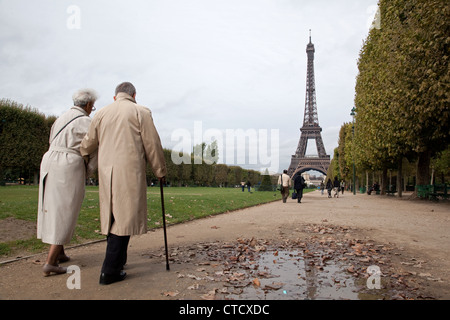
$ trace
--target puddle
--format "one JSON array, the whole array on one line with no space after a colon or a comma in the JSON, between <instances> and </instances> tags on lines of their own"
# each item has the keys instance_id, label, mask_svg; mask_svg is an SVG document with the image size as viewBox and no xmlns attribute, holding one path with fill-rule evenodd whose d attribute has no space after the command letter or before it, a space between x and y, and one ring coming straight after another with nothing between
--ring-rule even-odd
<instances>
[{"instance_id":1,"label":"puddle","mask_svg":"<svg viewBox=\"0 0 450 320\"><path fill-rule=\"evenodd\" d=\"M396 299L415 299L423 296L417 281L412 274L393 265L391 258L402 254L389 245L376 243L372 240L362 240L351 237L348 228L318 225L307 225L305 229L311 236L292 239L250 239L240 238L231 242L211 242L197 243L189 246L172 248L170 255L171 263L183 264L188 263L196 267L188 273L180 272L177 277L187 279L185 293L177 298L192 298L197 293L201 299L270 300L363 300ZM377 288L368 288L369 278L368 267L379 267L381 274ZM149 257L165 257L162 248L157 254L149 253Z\"/></svg>"},{"instance_id":2,"label":"puddle","mask_svg":"<svg viewBox=\"0 0 450 320\"><path fill-rule=\"evenodd\" d=\"M344 299L358 300L358 289L351 276L345 270L342 266L337 265L332 261L326 262L322 265L318 266L310 259L304 257L303 251L273 251L261 253L259 259L255 261L255 266L256 272L252 272L252 276L255 276L254 281L249 285L241 289L240 292L226 295L226 299L247 300L255 299L262 300L303 300L307 299L314 300L324 300L331 299L335 300Z\"/></svg>"}]
</instances>

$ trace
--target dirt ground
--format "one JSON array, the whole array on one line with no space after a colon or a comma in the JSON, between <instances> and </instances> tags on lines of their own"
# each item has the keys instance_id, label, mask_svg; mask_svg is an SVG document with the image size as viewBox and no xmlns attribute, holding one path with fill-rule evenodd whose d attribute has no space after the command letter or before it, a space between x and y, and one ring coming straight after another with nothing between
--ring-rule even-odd
<instances>
[{"instance_id":1,"label":"dirt ground","mask_svg":"<svg viewBox=\"0 0 450 320\"><path fill-rule=\"evenodd\" d=\"M433 202L385 196L346 193L338 198L328 198L317 191L305 195L301 204L290 198L284 205L281 201L171 226L167 230L171 271L166 271L162 229L131 238L125 270L128 276L124 281L106 286L99 285L98 281L106 245L105 241L65 249L71 260L63 265L79 267L79 279L75 278L76 273L43 277L42 267L46 254L35 255L12 262L4 263L0 266L0 299L49 299L100 300L123 299L140 300L207 299L427 299L446 300L450 298L450 205L447 201ZM381 288L368 288L369 267L378 267L381 273ZM80 288L69 289L70 284L80 283Z\"/></svg>"}]
</instances>

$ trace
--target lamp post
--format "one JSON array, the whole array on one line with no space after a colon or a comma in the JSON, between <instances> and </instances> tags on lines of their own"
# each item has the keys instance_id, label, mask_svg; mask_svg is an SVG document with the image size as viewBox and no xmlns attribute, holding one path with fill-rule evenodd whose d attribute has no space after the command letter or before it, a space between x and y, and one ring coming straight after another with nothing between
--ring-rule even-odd
<instances>
[{"instance_id":1,"label":"lamp post","mask_svg":"<svg viewBox=\"0 0 450 320\"><path fill-rule=\"evenodd\" d=\"M356 195L356 191L355 186L356 188L355 177L355 167L354 150L355 146L354 139L354 126L355 110L356 110L355 107L352 107L350 115L351 115L353 119L352 126L352 143L353 151L352 149L353 156L352 154L353 166L353 194Z\"/></svg>"}]
</instances>

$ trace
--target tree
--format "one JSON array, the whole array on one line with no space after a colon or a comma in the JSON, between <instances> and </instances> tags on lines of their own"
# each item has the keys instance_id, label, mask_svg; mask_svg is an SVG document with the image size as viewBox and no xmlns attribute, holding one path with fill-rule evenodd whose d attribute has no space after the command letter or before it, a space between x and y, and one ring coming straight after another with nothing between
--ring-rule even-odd
<instances>
[{"instance_id":1,"label":"tree","mask_svg":"<svg viewBox=\"0 0 450 320\"><path fill-rule=\"evenodd\" d=\"M47 118L37 110L30 107L26 107L13 101L2 99L0 103L0 180L3 180L3 170L10 168L20 169L23 176L28 176L30 180L33 174L36 180L42 157L49 147L49 133L52 125L56 118L52 117Z\"/></svg>"},{"instance_id":2,"label":"tree","mask_svg":"<svg viewBox=\"0 0 450 320\"><path fill-rule=\"evenodd\" d=\"M267 168L265 172L262 176L262 179L261 184L258 190L259 191L273 191L273 187L270 174L269 173Z\"/></svg>"},{"instance_id":3,"label":"tree","mask_svg":"<svg viewBox=\"0 0 450 320\"><path fill-rule=\"evenodd\" d=\"M435 158L431 160L433 171L434 169L434 177L436 178L440 177L441 183L445 183L446 179L448 180L450 177L450 147L447 148L447 149L437 154Z\"/></svg>"},{"instance_id":4,"label":"tree","mask_svg":"<svg viewBox=\"0 0 450 320\"><path fill-rule=\"evenodd\" d=\"M392 69L394 74L392 81L397 91L395 102L392 109L392 113L397 115L398 127L402 129L401 138L407 147L407 151L414 151L417 155L417 184L429 184L430 176L430 160L432 156L446 148L449 143L450 135L449 89L450 75L448 64L449 59L450 9L450 3L444 0L424 1L417 0L413 1L400 0L392 1L386 1L382 2L385 9L385 17L390 24L390 48L397 51Z\"/></svg>"},{"instance_id":5,"label":"tree","mask_svg":"<svg viewBox=\"0 0 450 320\"><path fill-rule=\"evenodd\" d=\"M227 181L229 186L240 185L240 184L242 180L242 168L237 166L230 166L229 168Z\"/></svg>"},{"instance_id":6,"label":"tree","mask_svg":"<svg viewBox=\"0 0 450 320\"><path fill-rule=\"evenodd\" d=\"M338 150L338 148L335 148L334 151L333 159L331 161L330 166L329 166L326 174L328 178L334 179L334 177L339 175L339 164L340 158Z\"/></svg>"},{"instance_id":7,"label":"tree","mask_svg":"<svg viewBox=\"0 0 450 320\"><path fill-rule=\"evenodd\" d=\"M351 178L352 169L353 161L351 146L352 140L352 123L344 123L341 127L339 134L338 148L339 160L338 158L339 164L339 174L342 179L347 180Z\"/></svg>"},{"instance_id":8,"label":"tree","mask_svg":"<svg viewBox=\"0 0 450 320\"><path fill-rule=\"evenodd\" d=\"M228 181L228 174L229 168L227 165L223 164L217 164L215 165L214 166L214 182L218 185L222 186L226 186Z\"/></svg>"},{"instance_id":9,"label":"tree","mask_svg":"<svg viewBox=\"0 0 450 320\"><path fill-rule=\"evenodd\" d=\"M359 72L355 89L356 120L354 150L355 160L360 167L382 170L385 177L388 168L398 168L400 178L403 158L417 159L417 184L428 184L430 177L430 160L433 155L447 148L450 139L449 98L449 85L450 81L448 63L449 58L450 8L448 1L442 0L425 1L417 0L380 0L381 28L371 30L361 50L358 65Z\"/></svg>"},{"instance_id":10,"label":"tree","mask_svg":"<svg viewBox=\"0 0 450 320\"><path fill-rule=\"evenodd\" d=\"M166 181L172 185L181 183L181 167L173 163L172 158L171 159L172 154L172 150L168 149L163 149L165 159L166 163L167 172Z\"/></svg>"}]
</instances>

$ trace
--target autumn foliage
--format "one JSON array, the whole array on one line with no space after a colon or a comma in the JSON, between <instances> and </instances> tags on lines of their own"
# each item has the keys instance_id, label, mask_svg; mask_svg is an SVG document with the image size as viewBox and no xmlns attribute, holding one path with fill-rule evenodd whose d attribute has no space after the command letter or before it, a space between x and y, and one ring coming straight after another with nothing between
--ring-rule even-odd
<instances>
[{"instance_id":1,"label":"autumn foliage","mask_svg":"<svg viewBox=\"0 0 450 320\"><path fill-rule=\"evenodd\" d=\"M371 29L361 49L358 65L359 72L356 83L355 107L356 111L354 139L351 133L351 124L347 124L341 133L345 137L344 145L339 145L340 156L347 160L340 164L348 167L353 161L359 170L376 170L397 169L401 172L403 159L416 163L416 185L430 184L430 162L433 157L438 159L449 146L450 136L449 88L450 80L449 66L450 22L450 3L446 0L379 0L379 7L381 26Z\"/></svg>"}]
</instances>

